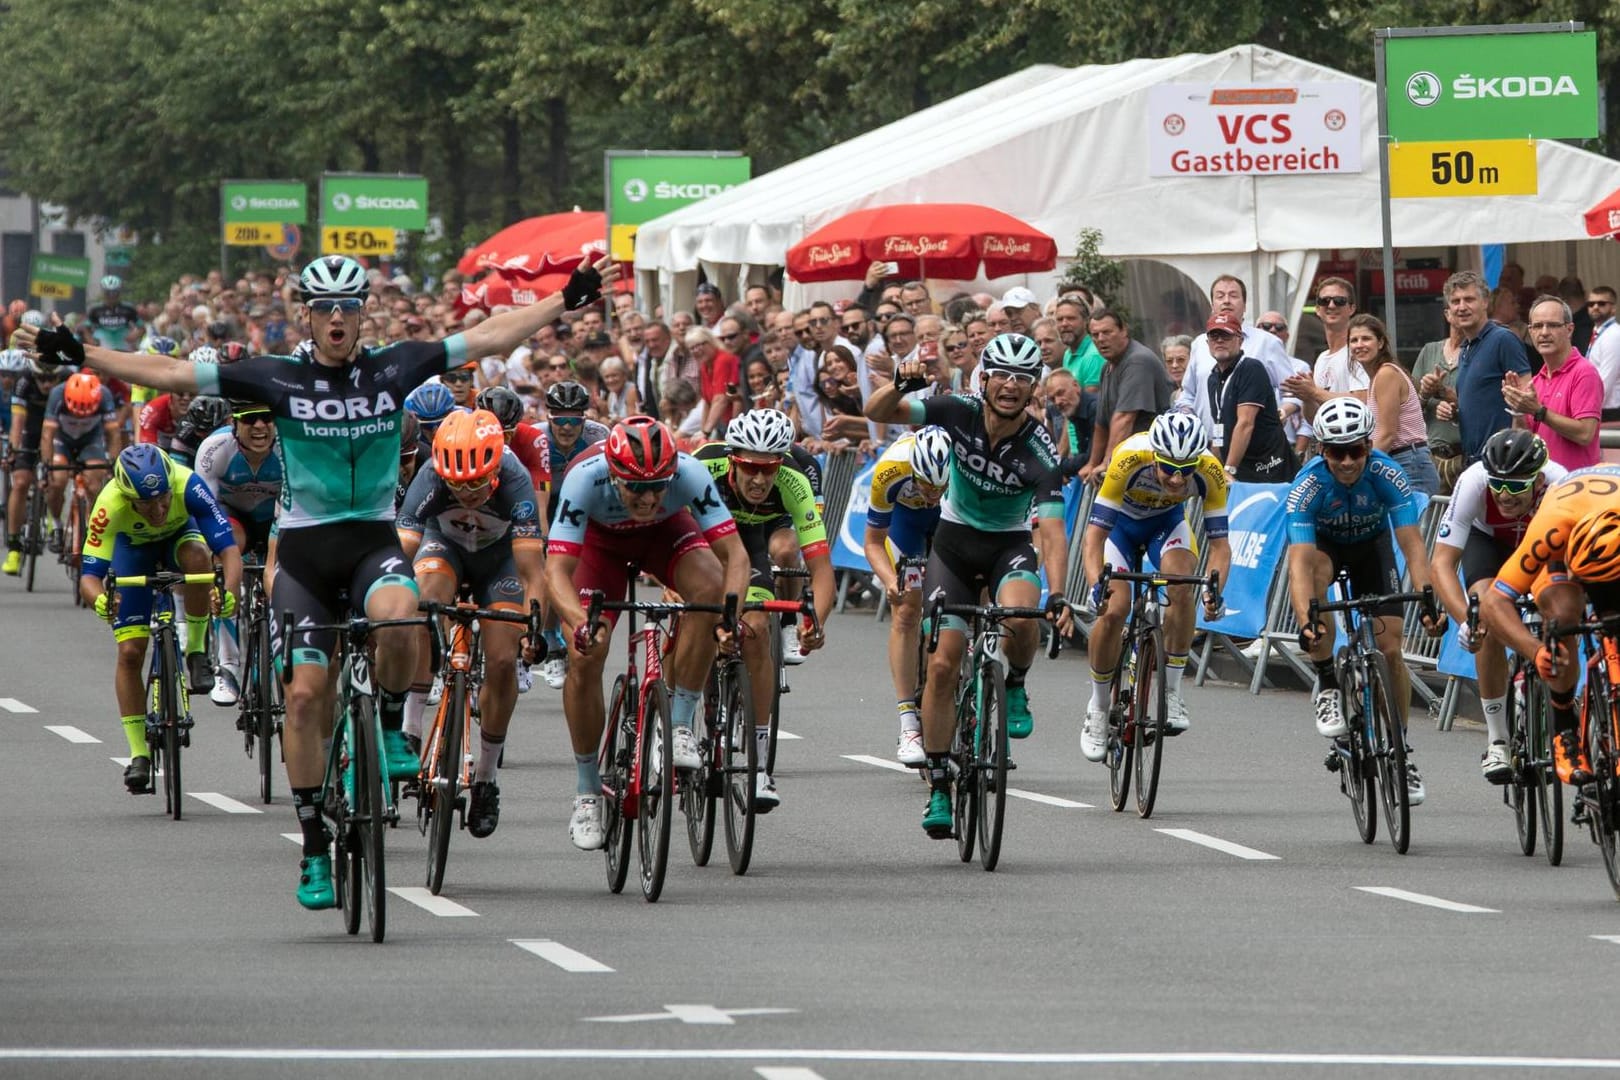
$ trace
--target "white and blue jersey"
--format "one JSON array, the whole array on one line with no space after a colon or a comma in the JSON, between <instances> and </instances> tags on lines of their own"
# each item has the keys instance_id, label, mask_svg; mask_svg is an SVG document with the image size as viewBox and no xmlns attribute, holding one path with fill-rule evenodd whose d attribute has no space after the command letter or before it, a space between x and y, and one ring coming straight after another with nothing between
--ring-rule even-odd
<instances>
[{"instance_id":1,"label":"white and blue jersey","mask_svg":"<svg viewBox=\"0 0 1620 1080\"><path fill-rule=\"evenodd\" d=\"M618 493L599 444L566 473L558 496L556 517L549 539L548 551L577 557L584 550L587 524L613 530L633 530L666 520L683 511L689 511L708 540L735 531L735 521L718 492L707 466L685 453L680 453L675 475L661 497L656 517L649 521L632 520Z\"/></svg>"},{"instance_id":2,"label":"white and blue jersey","mask_svg":"<svg viewBox=\"0 0 1620 1080\"><path fill-rule=\"evenodd\" d=\"M1342 545L1360 544L1372 540L1389 529L1419 524L1419 509L1403 470L1391 457L1379 450L1370 450L1367 463L1357 482L1347 488L1336 479L1324 458L1317 456L1307 463L1296 477L1286 503L1286 522L1289 543L1315 544L1319 539Z\"/></svg>"},{"instance_id":3,"label":"white and blue jersey","mask_svg":"<svg viewBox=\"0 0 1620 1080\"><path fill-rule=\"evenodd\" d=\"M239 521L267 524L273 521L284 478L282 459L275 452L268 453L256 470L246 459L231 428L225 425L211 434L198 447L195 469L221 504Z\"/></svg>"}]
</instances>

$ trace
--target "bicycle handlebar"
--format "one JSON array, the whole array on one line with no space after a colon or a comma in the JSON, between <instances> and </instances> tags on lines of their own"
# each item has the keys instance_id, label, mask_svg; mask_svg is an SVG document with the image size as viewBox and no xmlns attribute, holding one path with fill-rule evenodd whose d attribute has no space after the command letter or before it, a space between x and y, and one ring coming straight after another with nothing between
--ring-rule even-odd
<instances>
[{"instance_id":1,"label":"bicycle handlebar","mask_svg":"<svg viewBox=\"0 0 1620 1080\"><path fill-rule=\"evenodd\" d=\"M800 579L807 580L812 577L812 573L808 568L800 567L785 567L772 564L772 577Z\"/></svg>"},{"instance_id":2,"label":"bicycle handlebar","mask_svg":"<svg viewBox=\"0 0 1620 1080\"><path fill-rule=\"evenodd\" d=\"M145 575L119 576L112 579L113 586L121 588L135 588L148 587L158 589L169 589L182 585L215 584L218 576L212 571L205 573L182 573L164 570Z\"/></svg>"},{"instance_id":3,"label":"bicycle handlebar","mask_svg":"<svg viewBox=\"0 0 1620 1080\"><path fill-rule=\"evenodd\" d=\"M463 624L486 620L526 626L526 637L534 643L537 655L536 663L545 661L548 649L543 632L543 616L538 599L531 599L528 612L479 608L468 604L421 601L417 608L429 616L430 640L433 650L431 665L437 671L445 650L441 628L438 622L438 616Z\"/></svg>"},{"instance_id":4,"label":"bicycle handlebar","mask_svg":"<svg viewBox=\"0 0 1620 1080\"><path fill-rule=\"evenodd\" d=\"M745 612L754 611L807 615L811 622L812 632L818 635L821 631L821 624L815 610L812 594L808 591L798 600L775 599L762 601L750 601L743 604L741 610Z\"/></svg>"},{"instance_id":5,"label":"bicycle handlebar","mask_svg":"<svg viewBox=\"0 0 1620 1080\"><path fill-rule=\"evenodd\" d=\"M946 604L942 601L936 601L929 610L930 628L928 650L931 654L936 649L941 629L941 615L954 615L976 620L982 619L993 622L1000 622L1007 619L1032 618L1055 622L1045 608L990 605ZM1059 635L1054 631L1050 636L1046 652L1048 659L1055 659L1061 647Z\"/></svg>"},{"instance_id":6,"label":"bicycle handlebar","mask_svg":"<svg viewBox=\"0 0 1620 1080\"><path fill-rule=\"evenodd\" d=\"M1310 605L1310 624L1317 624L1319 615L1337 612L1354 610L1365 614L1367 610L1390 603L1421 602L1425 609L1424 614L1434 616L1439 614L1432 585L1419 592L1408 592L1379 595L1367 595L1344 600L1325 603L1314 597Z\"/></svg>"}]
</instances>

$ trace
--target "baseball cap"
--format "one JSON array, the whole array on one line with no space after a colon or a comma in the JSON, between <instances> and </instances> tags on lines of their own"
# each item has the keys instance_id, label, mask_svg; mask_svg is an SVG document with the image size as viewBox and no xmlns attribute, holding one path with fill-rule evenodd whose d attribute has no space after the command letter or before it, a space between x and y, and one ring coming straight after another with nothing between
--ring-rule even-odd
<instances>
[{"instance_id":1,"label":"baseball cap","mask_svg":"<svg viewBox=\"0 0 1620 1080\"><path fill-rule=\"evenodd\" d=\"M1240 320L1234 315L1228 312L1216 312L1211 315L1206 324L1206 331L1213 331L1219 329L1234 334L1239 337L1243 337L1243 330Z\"/></svg>"},{"instance_id":2,"label":"baseball cap","mask_svg":"<svg viewBox=\"0 0 1620 1080\"><path fill-rule=\"evenodd\" d=\"M1036 296L1029 288L1019 286L1008 290L1002 298L1001 303L1004 308L1013 308L1020 309L1031 306L1038 306L1039 302Z\"/></svg>"},{"instance_id":3,"label":"baseball cap","mask_svg":"<svg viewBox=\"0 0 1620 1080\"><path fill-rule=\"evenodd\" d=\"M593 348L604 348L611 347L613 343L611 337L605 332L599 330L587 336L584 341L584 347L588 349Z\"/></svg>"}]
</instances>

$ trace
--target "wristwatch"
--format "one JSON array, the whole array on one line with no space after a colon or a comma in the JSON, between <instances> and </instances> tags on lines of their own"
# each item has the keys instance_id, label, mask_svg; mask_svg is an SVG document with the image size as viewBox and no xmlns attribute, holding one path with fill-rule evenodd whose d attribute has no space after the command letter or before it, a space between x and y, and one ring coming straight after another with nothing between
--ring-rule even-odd
<instances>
[{"instance_id":1,"label":"wristwatch","mask_svg":"<svg viewBox=\"0 0 1620 1080\"><path fill-rule=\"evenodd\" d=\"M1224 465L1224 471L1230 476L1235 476L1237 471L1237 467L1232 465Z\"/></svg>"},{"instance_id":2,"label":"wristwatch","mask_svg":"<svg viewBox=\"0 0 1620 1080\"><path fill-rule=\"evenodd\" d=\"M1543 404L1534 412L1534 417L1538 422L1545 423L1548 410L1547 405Z\"/></svg>"}]
</instances>

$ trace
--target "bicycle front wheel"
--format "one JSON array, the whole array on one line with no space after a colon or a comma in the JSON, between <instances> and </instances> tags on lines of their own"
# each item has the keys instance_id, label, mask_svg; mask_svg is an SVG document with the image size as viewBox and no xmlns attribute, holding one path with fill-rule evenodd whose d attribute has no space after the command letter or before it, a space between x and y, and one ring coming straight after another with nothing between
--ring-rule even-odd
<instances>
[{"instance_id":1,"label":"bicycle front wheel","mask_svg":"<svg viewBox=\"0 0 1620 1080\"><path fill-rule=\"evenodd\" d=\"M1110 705L1105 760L1109 773L1110 805L1115 812L1122 811L1127 801L1139 728L1135 721L1134 693L1127 679L1127 669L1130 656L1128 647L1121 656L1110 683Z\"/></svg>"},{"instance_id":2,"label":"bicycle front wheel","mask_svg":"<svg viewBox=\"0 0 1620 1080\"><path fill-rule=\"evenodd\" d=\"M694 864L700 867L706 866L712 853L718 797L723 785L725 758L723 748L725 741L718 675L712 668L702 701L703 717L703 736L700 742L702 768L682 780L680 787L682 812L685 819L689 848Z\"/></svg>"},{"instance_id":3,"label":"bicycle front wheel","mask_svg":"<svg viewBox=\"0 0 1620 1080\"><path fill-rule=\"evenodd\" d=\"M725 742L724 799L728 859L734 875L745 875L750 865L757 818L754 803L756 779L760 767L751 687L746 666L739 660L727 662L721 679L723 716L721 722Z\"/></svg>"},{"instance_id":4,"label":"bicycle front wheel","mask_svg":"<svg viewBox=\"0 0 1620 1080\"><path fill-rule=\"evenodd\" d=\"M281 687L272 661L269 629L261 608L251 625L254 639L254 668L252 681L255 686L256 707L251 719L254 730L249 737L256 735L261 797L266 804L272 801L273 781L277 756L271 752L279 743L280 730L278 720L281 698Z\"/></svg>"},{"instance_id":5,"label":"bicycle front wheel","mask_svg":"<svg viewBox=\"0 0 1620 1080\"><path fill-rule=\"evenodd\" d=\"M1136 684L1134 690L1136 733L1135 781L1137 810L1140 818L1149 818L1153 812L1161 768L1167 720L1166 660L1161 629L1155 626L1142 636L1136 657Z\"/></svg>"},{"instance_id":6,"label":"bicycle front wheel","mask_svg":"<svg viewBox=\"0 0 1620 1080\"><path fill-rule=\"evenodd\" d=\"M668 691L662 681L652 683L643 704L645 710L638 764L639 793L637 814L640 826L637 831L641 867L640 879L644 900L655 903L661 894L666 872L672 819L671 795L674 789L673 749Z\"/></svg>"},{"instance_id":7,"label":"bicycle front wheel","mask_svg":"<svg viewBox=\"0 0 1620 1080\"><path fill-rule=\"evenodd\" d=\"M450 839L455 827L462 763L466 708L466 674L460 671L453 671L441 697L437 729L437 746L421 784L420 796L427 805L429 836L426 884L432 894L440 894L447 862Z\"/></svg>"},{"instance_id":8,"label":"bicycle front wheel","mask_svg":"<svg viewBox=\"0 0 1620 1080\"><path fill-rule=\"evenodd\" d=\"M1004 673L998 660L986 660L981 667L978 684L979 718L974 777L975 797L978 807L979 862L985 871L994 871L998 865L1003 831L1009 757L1009 739L1006 721L1006 694Z\"/></svg>"},{"instance_id":9,"label":"bicycle front wheel","mask_svg":"<svg viewBox=\"0 0 1620 1080\"><path fill-rule=\"evenodd\" d=\"M386 888L384 838L386 832L384 785L380 763L381 748L373 701L369 695L357 695L353 703L354 753L357 832L360 873L365 911L372 941L379 943L384 939L386 927Z\"/></svg>"},{"instance_id":10,"label":"bicycle front wheel","mask_svg":"<svg viewBox=\"0 0 1620 1080\"><path fill-rule=\"evenodd\" d=\"M44 518L46 511L45 496L40 475L36 473L30 494L23 555L24 567L23 571L25 591L32 592L34 587L38 558L44 547Z\"/></svg>"},{"instance_id":11,"label":"bicycle front wheel","mask_svg":"<svg viewBox=\"0 0 1620 1080\"><path fill-rule=\"evenodd\" d=\"M604 828L607 882L611 893L621 892L627 879L634 820L625 814L625 796L629 781L629 763L635 740L634 731L635 702L626 677L620 674L615 680L606 717L599 756L599 770L602 780L601 802Z\"/></svg>"},{"instance_id":12,"label":"bicycle front wheel","mask_svg":"<svg viewBox=\"0 0 1620 1080\"><path fill-rule=\"evenodd\" d=\"M769 628L769 654L774 683L770 706L768 747L764 767L767 774L774 775L775 769L782 696L786 674L784 658L784 641L781 617L773 613L767 620Z\"/></svg>"},{"instance_id":13,"label":"bicycle front wheel","mask_svg":"<svg viewBox=\"0 0 1620 1080\"><path fill-rule=\"evenodd\" d=\"M179 821L183 817L182 798L183 792L181 762L183 712L181 704L182 698L176 641L170 633L156 646L160 651L161 715L164 759L164 787L167 807L174 820Z\"/></svg>"},{"instance_id":14,"label":"bicycle front wheel","mask_svg":"<svg viewBox=\"0 0 1620 1080\"><path fill-rule=\"evenodd\" d=\"M1397 853L1406 854L1410 843L1410 808L1405 755L1405 736L1393 690L1394 685L1387 660L1380 652L1371 656L1368 668L1368 695L1374 718L1374 734L1378 779L1389 838Z\"/></svg>"},{"instance_id":15,"label":"bicycle front wheel","mask_svg":"<svg viewBox=\"0 0 1620 1080\"><path fill-rule=\"evenodd\" d=\"M1543 841L1543 853L1549 864L1556 867L1561 863L1564 839L1564 820L1562 816L1562 787L1554 771L1549 724L1549 705L1545 684L1538 679L1526 678L1526 728L1530 759L1527 765L1535 788Z\"/></svg>"},{"instance_id":16,"label":"bicycle front wheel","mask_svg":"<svg viewBox=\"0 0 1620 1080\"><path fill-rule=\"evenodd\" d=\"M963 655L958 677L957 699L957 721L951 754L954 770L952 796L953 820L960 860L964 863L970 862L975 853L981 809L977 779L978 764L976 757L977 733L980 721L978 700L974 688L973 658L971 642Z\"/></svg>"},{"instance_id":17,"label":"bicycle front wheel","mask_svg":"<svg viewBox=\"0 0 1620 1080\"><path fill-rule=\"evenodd\" d=\"M1504 702L1513 772L1503 791L1504 800L1514 812L1516 834L1522 854L1532 856L1535 852L1537 837L1537 787L1534 776L1534 748L1528 725L1527 709L1521 709L1521 699L1515 687L1516 682L1510 669L1509 692Z\"/></svg>"}]
</instances>

